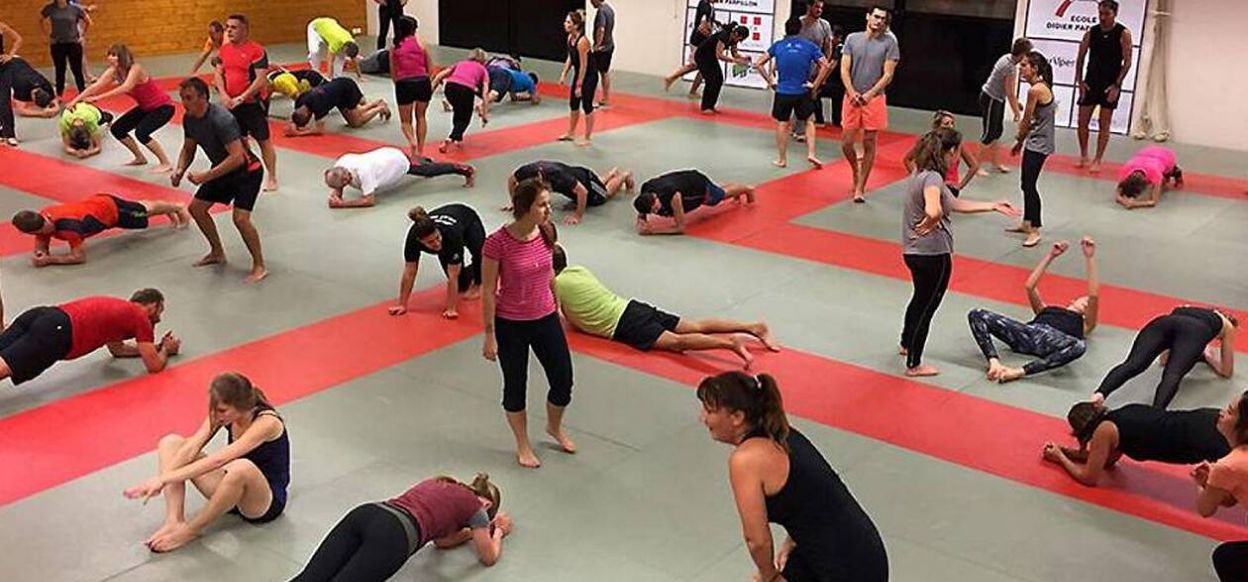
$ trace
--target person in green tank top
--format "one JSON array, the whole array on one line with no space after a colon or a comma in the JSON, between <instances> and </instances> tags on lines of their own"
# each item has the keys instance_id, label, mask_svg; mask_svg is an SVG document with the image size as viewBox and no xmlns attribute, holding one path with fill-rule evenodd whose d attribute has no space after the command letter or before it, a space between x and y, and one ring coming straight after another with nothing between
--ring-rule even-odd
<instances>
[{"instance_id":1,"label":"person in green tank top","mask_svg":"<svg viewBox=\"0 0 1248 582\"><path fill-rule=\"evenodd\" d=\"M655 348L675 352L718 349L731 350L748 369L754 358L738 334L750 335L770 351L779 351L779 347L765 322L743 322L725 319L691 320L668 313L642 301L624 299L607 288L584 266L568 266L566 252L557 244L552 258L555 272L554 289L560 313L577 331L624 343L642 351L648 351Z\"/></svg>"},{"instance_id":2,"label":"person in green tank top","mask_svg":"<svg viewBox=\"0 0 1248 582\"><path fill-rule=\"evenodd\" d=\"M355 73L359 76L358 65L356 61L359 55L359 48L351 32L344 27L333 17L319 17L310 21L307 30L308 52L308 60L313 70L320 71L321 64L326 58L330 61L328 76L331 80L343 75L344 69L351 65L355 65Z\"/></svg>"},{"instance_id":3,"label":"person in green tank top","mask_svg":"<svg viewBox=\"0 0 1248 582\"><path fill-rule=\"evenodd\" d=\"M84 159L99 154L101 150L101 133L100 126L111 123L113 117L110 112L103 111L88 103L80 103L64 110L61 114L59 122L59 129L65 153L79 159Z\"/></svg>"}]
</instances>

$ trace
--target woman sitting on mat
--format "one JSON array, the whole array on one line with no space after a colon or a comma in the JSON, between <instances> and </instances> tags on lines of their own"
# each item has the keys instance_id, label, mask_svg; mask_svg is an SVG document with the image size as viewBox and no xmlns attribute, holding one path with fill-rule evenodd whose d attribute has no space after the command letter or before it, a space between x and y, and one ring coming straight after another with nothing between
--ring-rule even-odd
<instances>
[{"instance_id":1,"label":"woman sitting on mat","mask_svg":"<svg viewBox=\"0 0 1248 582\"><path fill-rule=\"evenodd\" d=\"M1198 487L1198 494L1195 502L1198 513L1205 518L1215 514L1220 507L1231 507L1241 503L1248 503L1248 445L1248 416L1242 413L1248 405L1248 392L1234 398L1219 415L1217 422L1218 429L1232 448L1228 454L1214 463L1204 462L1193 469L1191 475ZM1223 543L1216 548L1212 556L1214 568L1221 582L1243 582L1248 579L1248 541L1232 541Z\"/></svg>"},{"instance_id":2,"label":"woman sitting on mat","mask_svg":"<svg viewBox=\"0 0 1248 582\"><path fill-rule=\"evenodd\" d=\"M513 529L512 521L506 513L498 511L501 499L499 490L484 473L476 475L471 484L462 483L452 477L442 476L422 481L389 501L366 503L355 507L336 525L322 542L305 567L291 582L312 582L342 580L354 582L381 582L393 576L418 549L431 542L439 549L450 549L471 540L481 565L492 566L501 558L503 538Z\"/></svg>"},{"instance_id":3,"label":"woman sitting on mat","mask_svg":"<svg viewBox=\"0 0 1248 582\"><path fill-rule=\"evenodd\" d=\"M1128 209L1157 206L1167 182L1173 180L1173 188L1181 188L1183 184L1182 170L1176 165L1176 156L1173 150L1160 146L1149 146L1142 149L1121 167L1116 194L1116 202ZM1145 199L1140 199L1147 189L1149 196Z\"/></svg>"},{"instance_id":4,"label":"woman sitting on mat","mask_svg":"<svg viewBox=\"0 0 1248 582\"><path fill-rule=\"evenodd\" d=\"M237 514L247 523L262 524L276 519L285 509L290 473L289 439L284 422L262 392L245 376L232 372L218 375L211 383L209 393L209 414L195 433L188 437L172 434L164 436L158 444L158 475L124 492L127 498L146 500L164 493L166 521L145 543L152 551L163 552L174 550L192 541L209 525L226 512ZM187 522L185 518L185 493L188 480L208 499L203 508ZM202 450L223 427L227 432L227 447L206 456Z\"/></svg>"}]
</instances>

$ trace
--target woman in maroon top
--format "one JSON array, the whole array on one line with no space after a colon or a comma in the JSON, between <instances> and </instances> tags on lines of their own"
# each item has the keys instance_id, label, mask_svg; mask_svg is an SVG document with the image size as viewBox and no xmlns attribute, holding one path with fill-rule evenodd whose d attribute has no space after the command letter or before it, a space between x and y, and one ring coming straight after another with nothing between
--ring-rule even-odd
<instances>
[{"instance_id":1,"label":"woman in maroon top","mask_svg":"<svg viewBox=\"0 0 1248 582\"><path fill-rule=\"evenodd\" d=\"M133 138L129 134L133 131L139 142L156 156L159 164L150 171L154 173L165 173L171 171L172 166L162 146L152 137L153 133L168 123L173 117L175 110L171 97L164 92L140 64L136 63L130 49L124 44L111 45L107 55L109 67L99 79L70 102L69 107L81 102L94 103L124 94L135 100L137 105L110 124L110 133L124 145L135 158L125 165L136 166L147 164L147 160ZM105 92L106 87L114 84L118 86Z\"/></svg>"},{"instance_id":2,"label":"woman in maroon top","mask_svg":"<svg viewBox=\"0 0 1248 582\"><path fill-rule=\"evenodd\" d=\"M500 492L486 474L478 474L469 485L450 477L442 476L420 482L399 496L383 502L366 503L356 507L341 519L322 542L304 569L290 582L312 582L338 580L357 582L381 582L393 576L418 549L431 542L439 549L450 549L472 540L480 562L487 567L496 563L502 554L502 540L512 529L512 521L507 514L498 512L501 497Z\"/></svg>"}]
</instances>

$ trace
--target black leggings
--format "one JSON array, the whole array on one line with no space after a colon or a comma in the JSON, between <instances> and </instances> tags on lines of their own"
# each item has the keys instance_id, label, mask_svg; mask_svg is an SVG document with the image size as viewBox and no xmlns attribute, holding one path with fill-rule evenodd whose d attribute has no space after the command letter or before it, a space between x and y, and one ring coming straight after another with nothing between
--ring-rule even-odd
<instances>
[{"instance_id":1,"label":"black leggings","mask_svg":"<svg viewBox=\"0 0 1248 582\"><path fill-rule=\"evenodd\" d=\"M0 63L0 139L5 138L15 138L15 119L12 107L12 67L7 63Z\"/></svg>"},{"instance_id":2,"label":"black leggings","mask_svg":"<svg viewBox=\"0 0 1248 582\"><path fill-rule=\"evenodd\" d=\"M378 6L378 12L379 30L377 40L377 50L380 51L386 48L386 39L388 35L391 24L394 24L396 36L399 22L404 13L401 6L396 9L386 5L389 4L384 2Z\"/></svg>"},{"instance_id":3,"label":"black leggings","mask_svg":"<svg viewBox=\"0 0 1248 582\"><path fill-rule=\"evenodd\" d=\"M1021 186L1024 197L1024 206L1023 221L1029 224L1034 228L1042 227L1041 216L1041 199L1037 187L1037 182L1048 155L1025 149L1023 153L1021 168Z\"/></svg>"},{"instance_id":4,"label":"black leggings","mask_svg":"<svg viewBox=\"0 0 1248 582\"><path fill-rule=\"evenodd\" d=\"M931 322L942 301L948 286L952 269L952 259L950 254L930 255L904 254L903 259L911 273L914 290L906 310L900 346L907 350L907 368L913 368L920 365Z\"/></svg>"},{"instance_id":5,"label":"black leggings","mask_svg":"<svg viewBox=\"0 0 1248 582\"><path fill-rule=\"evenodd\" d=\"M85 88L85 78L82 67L83 48L80 42L56 43L49 45L55 71L55 86L57 95L61 96L64 91L66 79L66 64L72 72L77 90L81 93Z\"/></svg>"},{"instance_id":6,"label":"black leggings","mask_svg":"<svg viewBox=\"0 0 1248 582\"><path fill-rule=\"evenodd\" d=\"M718 59L713 57L709 59L697 59L696 64L703 79L704 85L701 101L701 111L713 110L716 106L725 80L722 67Z\"/></svg>"},{"instance_id":7,"label":"black leggings","mask_svg":"<svg viewBox=\"0 0 1248 582\"><path fill-rule=\"evenodd\" d=\"M411 165L407 174L428 178L445 175L456 174L464 177L471 175L474 171L472 167L466 164L446 162L435 162L430 158L423 158Z\"/></svg>"},{"instance_id":8,"label":"black leggings","mask_svg":"<svg viewBox=\"0 0 1248 582\"><path fill-rule=\"evenodd\" d=\"M1248 541L1224 542L1215 549L1212 555L1212 561L1220 582L1248 582Z\"/></svg>"},{"instance_id":9,"label":"black leggings","mask_svg":"<svg viewBox=\"0 0 1248 582\"><path fill-rule=\"evenodd\" d=\"M580 87L580 97L575 96L575 82L579 75L579 68L574 68L572 72L573 85L569 90L569 105L570 111L576 112L579 108L586 116L592 114L594 110L594 100L598 82L598 74L592 66L585 74L585 77Z\"/></svg>"},{"instance_id":10,"label":"black leggings","mask_svg":"<svg viewBox=\"0 0 1248 582\"><path fill-rule=\"evenodd\" d=\"M483 224L478 220L472 220L464 225L463 243L464 247L471 259L471 265L465 260L460 265L460 271L457 281L458 289L462 292L467 290L474 286L480 286L482 281L481 268L482 251L486 235ZM445 274L448 270L449 264L440 264Z\"/></svg>"},{"instance_id":11,"label":"black leggings","mask_svg":"<svg viewBox=\"0 0 1248 582\"><path fill-rule=\"evenodd\" d=\"M369 503L355 507L333 528L317 549L303 570L290 582L383 582L395 574L409 559L407 533L399 517L376 503Z\"/></svg>"},{"instance_id":12,"label":"black leggings","mask_svg":"<svg viewBox=\"0 0 1248 582\"><path fill-rule=\"evenodd\" d=\"M564 331L556 312L539 319L530 321L514 321L496 317L495 321L499 363L504 377L503 396L503 408L509 412L520 412L526 409L529 354L530 346L546 374L549 385L547 400L552 405L563 407L570 403L573 380L572 360Z\"/></svg>"},{"instance_id":13,"label":"black leggings","mask_svg":"<svg viewBox=\"0 0 1248 582\"><path fill-rule=\"evenodd\" d=\"M136 106L111 123L110 130L115 139L122 140L133 131L137 140L143 144L148 144L152 138L152 134L170 121L174 115L175 110L174 105L168 104L149 111L143 111Z\"/></svg>"},{"instance_id":14,"label":"black leggings","mask_svg":"<svg viewBox=\"0 0 1248 582\"><path fill-rule=\"evenodd\" d=\"M447 83L444 90L446 98L453 108L453 127L448 139L455 142L462 142L465 131L471 122L475 101L475 94L472 88L456 83Z\"/></svg>"},{"instance_id":15,"label":"black leggings","mask_svg":"<svg viewBox=\"0 0 1248 582\"><path fill-rule=\"evenodd\" d=\"M1153 402L1153 407L1166 408L1174 397L1184 376L1203 360L1205 346L1216 337L1208 323L1199 318L1173 314L1153 318L1138 334L1125 361L1117 365L1106 375L1097 391L1107 397L1130 379L1144 372L1155 359L1168 349L1170 353L1163 369L1162 378L1156 390Z\"/></svg>"}]
</instances>

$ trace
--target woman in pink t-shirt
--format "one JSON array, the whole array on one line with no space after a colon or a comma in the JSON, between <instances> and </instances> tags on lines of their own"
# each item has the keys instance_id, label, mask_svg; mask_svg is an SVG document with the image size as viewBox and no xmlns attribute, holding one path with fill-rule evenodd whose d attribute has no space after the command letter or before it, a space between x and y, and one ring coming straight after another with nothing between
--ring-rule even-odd
<instances>
[{"instance_id":1,"label":"woman in pink t-shirt","mask_svg":"<svg viewBox=\"0 0 1248 582\"><path fill-rule=\"evenodd\" d=\"M416 34L418 22L413 16L402 16L396 27L394 47L389 54L391 75L393 80L398 107L401 129L409 144L409 157L416 158L422 157L427 131L426 111L432 96L430 73L433 69L432 59Z\"/></svg>"},{"instance_id":2,"label":"woman in pink t-shirt","mask_svg":"<svg viewBox=\"0 0 1248 582\"><path fill-rule=\"evenodd\" d=\"M1220 507L1231 507L1240 504L1248 506L1248 414L1242 414L1248 407L1248 390L1232 400L1219 416L1216 426L1232 447L1231 453L1212 464L1204 461L1190 472L1198 487L1196 507L1201 516L1209 517L1215 514ZM1213 553L1213 563L1220 580L1226 582L1248 580L1248 541L1235 541L1220 544Z\"/></svg>"},{"instance_id":3,"label":"woman in pink t-shirt","mask_svg":"<svg viewBox=\"0 0 1248 582\"><path fill-rule=\"evenodd\" d=\"M1156 206L1167 181L1173 180L1174 188L1181 188L1183 184L1182 172L1176 163L1176 155L1172 150L1159 146L1149 146L1142 149L1120 168L1119 181L1116 193L1116 202L1129 209ZM1148 198L1142 200L1138 198L1148 190Z\"/></svg>"},{"instance_id":4,"label":"woman in pink t-shirt","mask_svg":"<svg viewBox=\"0 0 1248 582\"><path fill-rule=\"evenodd\" d=\"M490 361L498 361L503 374L503 406L516 441L518 463L524 467L536 468L541 465L529 442L525 408L530 347L541 364L549 382L547 398L547 431L567 453L575 453L575 445L564 431L561 422L566 406L570 403L573 380L572 362L565 334L558 315L553 290L553 257L557 233L551 221L550 195L544 182L536 177L519 182L515 190L512 210L514 221L500 228L488 237L483 245L482 290L483 321L485 325L483 356Z\"/></svg>"},{"instance_id":5,"label":"woman in pink t-shirt","mask_svg":"<svg viewBox=\"0 0 1248 582\"><path fill-rule=\"evenodd\" d=\"M484 64L488 59L487 53L478 47L469 52L469 58L439 72L434 78L432 84L435 90L444 80L446 85L444 93L453 110L452 131L438 149L444 154L452 144L462 144L464 133L470 123L477 96L485 96L488 92L488 72ZM483 125L488 123L489 100L484 98L478 111Z\"/></svg>"}]
</instances>

